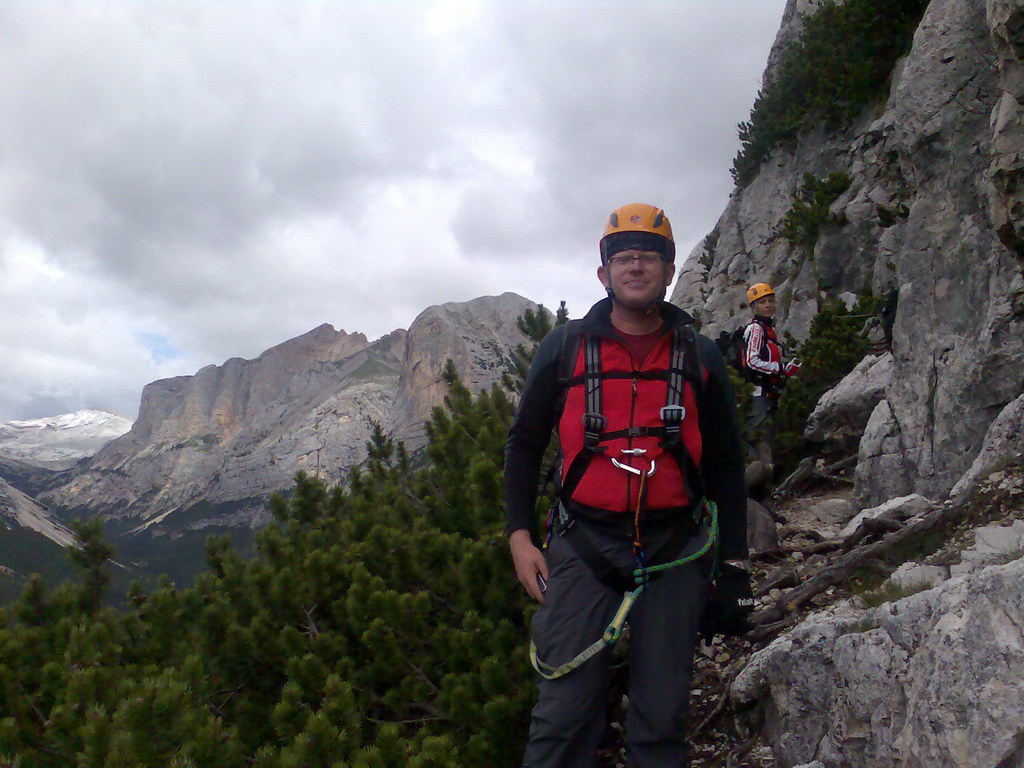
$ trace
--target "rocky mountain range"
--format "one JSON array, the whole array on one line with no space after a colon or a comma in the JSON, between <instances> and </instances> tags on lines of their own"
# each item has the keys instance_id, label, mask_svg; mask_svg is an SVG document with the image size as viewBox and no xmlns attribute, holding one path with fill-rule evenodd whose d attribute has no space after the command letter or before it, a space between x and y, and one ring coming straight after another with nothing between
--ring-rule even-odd
<instances>
[{"instance_id":1,"label":"rocky mountain range","mask_svg":"<svg viewBox=\"0 0 1024 768\"><path fill-rule=\"evenodd\" d=\"M414 450L424 443L423 424L433 407L443 404L445 388L441 372L450 358L467 385L477 391L500 381L515 346L525 341L515 322L525 309L537 306L514 293L428 308L406 330L398 330L370 343L363 334L337 331L327 324L271 348L253 360L231 359L220 365L210 365L195 374L156 381L143 388L139 416L130 429L69 470L54 476L37 498L67 516L101 515L123 533L179 534L182 529L201 530L216 526L248 528L266 520L264 502L270 492L289 489L298 470L335 482L366 457L366 445L376 424Z\"/></svg>"}]
</instances>

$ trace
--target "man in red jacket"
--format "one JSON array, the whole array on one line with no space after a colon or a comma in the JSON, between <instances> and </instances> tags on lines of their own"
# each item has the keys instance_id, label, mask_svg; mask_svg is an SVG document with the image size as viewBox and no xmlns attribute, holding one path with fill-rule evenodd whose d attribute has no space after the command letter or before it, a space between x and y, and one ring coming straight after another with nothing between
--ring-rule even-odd
<instances>
[{"instance_id":1,"label":"man in red jacket","mask_svg":"<svg viewBox=\"0 0 1024 768\"><path fill-rule=\"evenodd\" d=\"M739 634L747 629L746 616L751 608L742 450L725 365L714 342L693 332L691 316L664 300L674 274L674 243L668 219L659 208L631 203L611 213L600 244L601 265L596 272L608 295L579 320L556 328L539 344L505 446L505 504L510 548L519 582L541 606L532 620L531 635L541 676L523 765L532 768L590 768L605 728L605 701L610 670L608 651L584 652L603 634L629 591L642 587L628 616L630 666L626 742L631 768L683 768L686 764L685 726L693 653L698 631ZM548 524L546 552L537 546L535 508L542 458L554 427L558 429L560 500ZM711 509L717 506L719 542L709 549Z\"/></svg>"}]
</instances>

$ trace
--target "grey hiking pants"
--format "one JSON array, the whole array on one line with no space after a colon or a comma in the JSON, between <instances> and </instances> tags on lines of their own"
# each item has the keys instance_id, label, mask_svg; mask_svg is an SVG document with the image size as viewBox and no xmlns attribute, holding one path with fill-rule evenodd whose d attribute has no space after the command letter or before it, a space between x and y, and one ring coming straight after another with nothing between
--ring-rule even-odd
<instances>
[{"instance_id":1,"label":"grey hiking pants","mask_svg":"<svg viewBox=\"0 0 1024 768\"><path fill-rule=\"evenodd\" d=\"M746 424L747 430L750 434L751 444L747 446L747 462L762 461L768 468L773 466L772 440L773 434L771 415L774 409L774 400L765 396L753 396L751 400Z\"/></svg>"},{"instance_id":2,"label":"grey hiking pants","mask_svg":"<svg viewBox=\"0 0 1024 768\"><path fill-rule=\"evenodd\" d=\"M683 768L687 765L686 732L692 662L700 617L707 597L712 556L709 552L699 560L669 569L646 587L629 615L629 700L626 725L628 768ZM565 676L554 680L538 679L538 700L533 710L523 768L593 768L606 724L605 708L610 674L610 649L605 649ZM531 633L540 660L551 665L562 665L600 637L621 603L622 595L599 583L565 538L555 535L547 551L549 578L544 602L532 619ZM631 542L587 529L597 549L627 572L633 569ZM699 550L707 537L703 531L690 538L680 556Z\"/></svg>"}]
</instances>

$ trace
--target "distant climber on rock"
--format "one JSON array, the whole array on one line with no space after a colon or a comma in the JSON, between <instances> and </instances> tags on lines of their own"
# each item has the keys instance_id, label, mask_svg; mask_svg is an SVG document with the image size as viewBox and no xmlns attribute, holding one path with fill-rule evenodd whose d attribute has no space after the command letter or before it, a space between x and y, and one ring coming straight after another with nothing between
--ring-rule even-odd
<instances>
[{"instance_id":1,"label":"distant climber on rock","mask_svg":"<svg viewBox=\"0 0 1024 768\"><path fill-rule=\"evenodd\" d=\"M755 384L746 423L751 442L746 446L747 458L746 484L751 497L761 501L770 494L774 471L772 447L772 416L777 406L779 395L786 378L798 374L799 362L784 362L784 352L774 328L773 319L776 309L775 292L768 283L756 283L747 290L746 297L754 316L744 330L742 362L744 378Z\"/></svg>"},{"instance_id":2,"label":"distant climber on rock","mask_svg":"<svg viewBox=\"0 0 1024 768\"><path fill-rule=\"evenodd\" d=\"M664 300L674 274L674 245L670 223L662 210L646 204L630 204L613 211L605 225L597 274L608 295L583 318L555 328L540 344L528 373L505 447L505 505L510 549L518 579L530 596L542 604L531 621L531 659L540 676L523 765L530 768L593 768L605 726L605 708L611 665L609 647L629 621L629 700L625 729L628 764L634 768L682 768L687 764L685 736L693 653L698 634L743 634L752 605L747 553L742 451L728 377L715 343L693 331L691 316ZM536 498L543 457L553 429L557 427L559 499L549 516L543 551L534 540Z\"/></svg>"}]
</instances>

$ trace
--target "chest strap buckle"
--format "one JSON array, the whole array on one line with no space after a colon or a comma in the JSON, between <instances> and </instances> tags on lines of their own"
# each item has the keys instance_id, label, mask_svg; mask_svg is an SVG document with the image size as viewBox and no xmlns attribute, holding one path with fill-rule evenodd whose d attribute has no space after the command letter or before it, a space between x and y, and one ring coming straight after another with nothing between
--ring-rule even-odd
<instances>
[{"instance_id":1,"label":"chest strap buckle","mask_svg":"<svg viewBox=\"0 0 1024 768\"><path fill-rule=\"evenodd\" d=\"M686 412L685 406L680 405L666 405L661 408L659 414L662 421L666 426L673 425L678 426L684 419Z\"/></svg>"}]
</instances>

